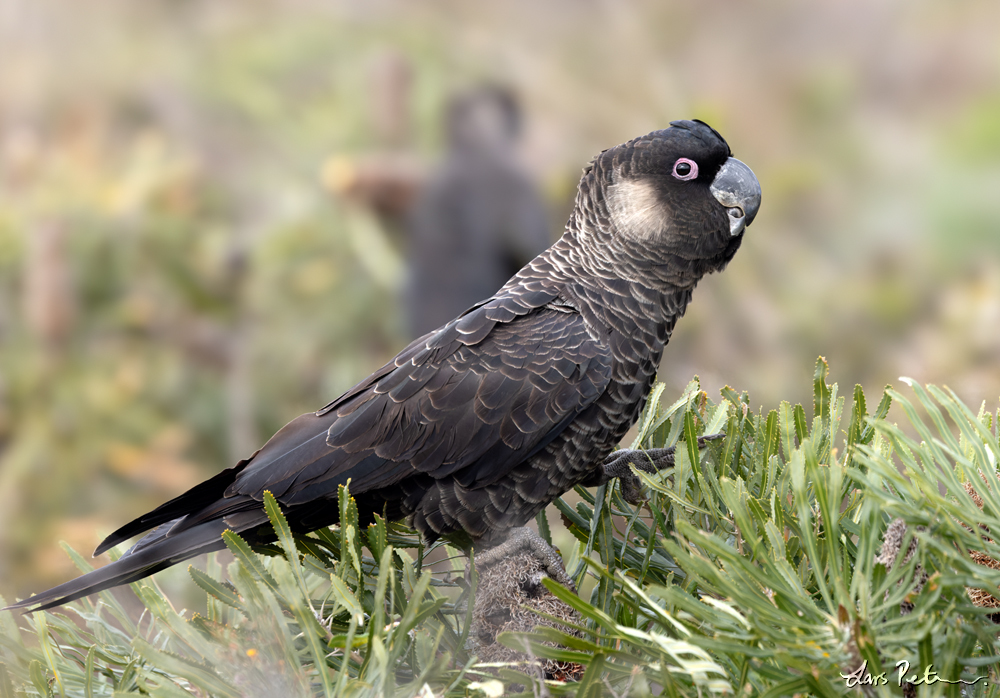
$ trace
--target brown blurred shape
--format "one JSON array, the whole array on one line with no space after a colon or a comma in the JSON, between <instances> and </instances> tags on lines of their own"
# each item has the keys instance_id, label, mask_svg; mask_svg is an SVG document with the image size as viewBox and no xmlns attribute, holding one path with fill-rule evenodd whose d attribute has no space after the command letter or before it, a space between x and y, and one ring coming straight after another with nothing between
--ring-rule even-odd
<instances>
[{"instance_id":1,"label":"brown blurred shape","mask_svg":"<svg viewBox=\"0 0 1000 698\"><path fill-rule=\"evenodd\" d=\"M376 132L381 143L390 147L402 147L410 144L411 134L411 91L413 76L413 67L404 55L393 49L377 55L372 70L372 110Z\"/></svg>"},{"instance_id":2,"label":"brown blurred shape","mask_svg":"<svg viewBox=\"0 0 1000 698\"><path fill-rule=\"evenodd\" d=\"M52 220L43 220L27 229L27 254L25 264L24 289L24 308L28 328L41 342L47 350L55 350L62 346L68 338L72 328L75 314L75 304L66 251L66 234L64 226L59 222Z\"/></svg>"},{"instance_id":3,"label":"brown blurred shape","mask_svg":"<svg viewBox=\"0 0 1000 698\"><path fill-rule=\"evenodd\" d=\"M324 184L329 191L356 205L362 206L376 213L383 222L391 227L400 225L412 207L427 177L426 168L414 155L402 152L387 152L368 155L354 159L344 156L332 156L324 164L321 176Z\"/></svg>"},{"instance_id":4,"label":"brown blurred shape","mask_svg":"<svg viewBox=\"0 0 1000 698\"><path fill-rule=\"evenodd\" d=\"M378 151L355 157L337 154L328 158L322 168L321 179L328 191L353 204L374 212L395 237L399 237L402 224L427 178L426 166L412 150L412 95L413 69L409 60L398 51L390 49L379 53L372 63L369 74L371 116L377 142Z\"/></svg>"}]
</instances>

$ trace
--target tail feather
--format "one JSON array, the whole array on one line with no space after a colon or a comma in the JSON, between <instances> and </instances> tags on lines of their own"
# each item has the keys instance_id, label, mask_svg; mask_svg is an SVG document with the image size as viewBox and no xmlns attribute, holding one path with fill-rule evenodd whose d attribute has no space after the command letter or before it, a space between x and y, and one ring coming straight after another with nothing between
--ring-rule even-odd
<instances>
[{"instance_id":1,"label":"tail feather","mask_svg":"<svg viewBox=\"0 0 1000 698\"><path fill-rule=\"evenodd\" d=\"M227 487L233 483L238 475L254 457L239 462L236 466L224 470L206 481L199 484L148 513L124 525L108 536L97 548L93 554L96 556L139 534L168 522L176 520L192 512L198 511L218 500Z\"/></svg>"},{"instance_id":2,"label":"tail feather","mask_svg":"<svg viewBox=\"0 0 1000 698\"><path fill-rule=\"evenodd\" d=\"M165 533L170 527L165 525L162 530L153 532L115 562L26 599L10 605L0 610L19 610L30 612L48 609L119 585L136 581L181 561L204 553L223 549L225 545L221 537L223 532L229 528L224 521L218 520L205 523L175 536L166 537Z\"/></svg>"}]
</instances>

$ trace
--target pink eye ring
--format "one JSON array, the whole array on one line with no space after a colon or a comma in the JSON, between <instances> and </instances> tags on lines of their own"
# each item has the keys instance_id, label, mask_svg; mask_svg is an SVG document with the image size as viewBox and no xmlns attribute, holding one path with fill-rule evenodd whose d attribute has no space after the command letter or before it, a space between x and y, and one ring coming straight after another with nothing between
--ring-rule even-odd
<instances>
[{"instance_id":1,"label":"pink eye ring","mask_svg":"<svg viewBox=\"0 0 1000 698\"><path fill-rule=\"evenodd\" d=\"M672 174L676 178L683 181L694 180L698 175L698 167L697 163L690 159L686 158L679 158L674 165Z\"/></svg>"}]
</instances>

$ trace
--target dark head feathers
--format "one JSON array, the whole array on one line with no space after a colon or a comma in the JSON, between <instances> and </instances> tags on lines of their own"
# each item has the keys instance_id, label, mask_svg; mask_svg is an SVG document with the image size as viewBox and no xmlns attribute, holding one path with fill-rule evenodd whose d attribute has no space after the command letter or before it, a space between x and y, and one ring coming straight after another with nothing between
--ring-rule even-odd
<instances>
[{"instance_id":1,"label":"dark head feathers","mask_svg":"<svg viewBox=\"0 0 1000 698\"><path fill-rule=\"evenodd\" d=\"M728 145L723 137L713 128L705 122L697 120L679 120L671 122L670 126L674 128L685 130L697 135L705 140L706 144L720 142L727 148L727 156L731 156Z\"/></svg>"},{"instance_id":2,"label":"dark head feathers","mask_svg":"<svg viewBox=\"0 0 1000 698\"><path fill-rule=\"evenodd\" d=\"M681 150L713 155L712 161L718 161L718 167L732 155L730 147L723 137L714 128L699 120L680 120L671 122L669 128L654 131L603 151L593 158L583 169L583 175L591 173L599 162L603 164L609 176L612 167L622 168L622 174L631 174L634 168L636 174L647 173L653 164L663 166L663 162L656 162L656 156L670 153L675 155ZM706 171L703 176L715 175Z\"/></svg>"}]
</instances>

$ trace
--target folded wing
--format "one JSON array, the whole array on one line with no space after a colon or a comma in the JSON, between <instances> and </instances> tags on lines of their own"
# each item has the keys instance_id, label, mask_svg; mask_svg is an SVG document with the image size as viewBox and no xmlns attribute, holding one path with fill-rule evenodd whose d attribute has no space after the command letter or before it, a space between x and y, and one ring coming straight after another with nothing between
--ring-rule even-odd
<instances>
[{"instance_id":1,"label":"folded wing","mask_svg":"<svg viewBox=\"0 0 1000 698\"><path fill-rule=\"evenodd\" d=\"M609 348L589 334L580 316L570 308L546 305L554 296L539 291L527 299L495 298L411 345L392 362L316 413L302 415L279 430L259 452L114 532L99 547L95 555L139 533L153 529L117 562L16 605L47 607L145 576L188 557L223 547L220 536L223 530L247 531L267 522L262 503L264 491L272 491L294 527L304 531L335 522L337 488L351 480L351 493L373 502L398 500L407 483L451 479L470 494L489 487L550 442L603 392L612 374Z\"/></svg>"}]
</instances>

